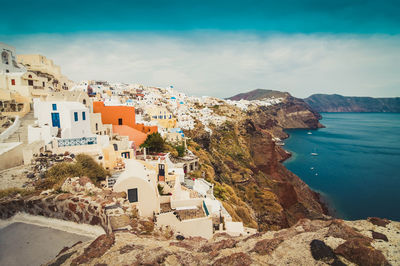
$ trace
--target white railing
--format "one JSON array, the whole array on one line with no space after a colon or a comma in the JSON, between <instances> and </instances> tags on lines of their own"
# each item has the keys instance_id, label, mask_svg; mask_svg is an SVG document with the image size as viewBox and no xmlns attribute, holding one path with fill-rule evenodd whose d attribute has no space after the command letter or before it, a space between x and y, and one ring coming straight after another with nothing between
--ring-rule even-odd
<instances>
[{"instance_id":1,"label":"white railing","mask_svg":"<svg viewBox=\"0 0 400 266\"><path fill-rule=\"evenodd\" d=\"M79 138L63 139L59 139L58 142L58 147L74 146L89 145L97 144L97 138L95 137L82 137L84 138Z\"/></svg>"},{"instance_id":2,"label":"white railing","mask_svg":"<svg viewBox=\"0 0 400 266\"><path fill-rule=\"evenodd\" d=\"M15 119L14 123L3 132L0 135L0 142L2 142L6 140L7 139L19 129L21 121L20 120L19 116L16 116Z\"/></svg>"}]
</instances>

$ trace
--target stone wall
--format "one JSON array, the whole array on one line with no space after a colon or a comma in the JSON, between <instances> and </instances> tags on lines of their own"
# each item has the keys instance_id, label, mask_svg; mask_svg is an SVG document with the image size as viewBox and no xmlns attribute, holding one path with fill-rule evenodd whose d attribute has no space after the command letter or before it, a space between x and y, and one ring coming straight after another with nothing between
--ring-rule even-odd
<instances>
[{"instance_id":1,"label":"stone wall","mask_svg":"<svg viewBox=\"0 0 400 266\"><path fill-rule=\"evenodd\" d=\"M2 200L0 202L0 219L6 219L10 218L19 212L24 212L33 215L37 215L69 221L94 225L100 225L108 234L112 231L107 214L106 213L105 206L110 203L109 201L84 195L75 195L68 193L63 193L59 194L53 194L47 195L43 194L36 196L24 197Z\"/></svg>"}]
</instances>

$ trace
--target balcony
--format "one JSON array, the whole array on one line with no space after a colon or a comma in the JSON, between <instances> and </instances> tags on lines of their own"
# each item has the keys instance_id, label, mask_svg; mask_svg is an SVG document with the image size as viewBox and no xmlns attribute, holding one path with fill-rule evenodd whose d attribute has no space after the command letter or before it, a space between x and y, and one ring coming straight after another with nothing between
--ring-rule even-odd
<instances>
[{"instance_id":1,"label":"balcony","mask_svg":"<svg viewBox=\"0 0 400 266\"><path fill-rule=\"evenodd\" d=\"M58 147L76 146L87 145L92 145L97 144L97 138L95 137L87 137L89 138L82 137L84 138L79 138L63 139L59 139L58 142Z\"/></svg>"}]
</instances>

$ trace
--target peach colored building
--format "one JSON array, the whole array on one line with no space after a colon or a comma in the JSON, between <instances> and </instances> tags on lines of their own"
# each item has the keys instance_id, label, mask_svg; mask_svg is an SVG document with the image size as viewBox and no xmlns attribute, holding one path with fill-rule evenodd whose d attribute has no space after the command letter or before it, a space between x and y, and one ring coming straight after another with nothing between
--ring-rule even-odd
<instances>
[{"instance_id":1,"label":"peach colored building","mask_svg":"<svg viewBox=\"0 0 400 266\"><path fill-rule=\"evenodd\" d=\"M158 130L157 126L145 126L142 124L136 124L135 115L135 108L131 106L105 106L103 102L93 102L93 113L102 113L102 120L103 124L110 124L120 126L124 125L140 131L144 133L149 134L157 132Z\"/></svg>"}]
</instances>

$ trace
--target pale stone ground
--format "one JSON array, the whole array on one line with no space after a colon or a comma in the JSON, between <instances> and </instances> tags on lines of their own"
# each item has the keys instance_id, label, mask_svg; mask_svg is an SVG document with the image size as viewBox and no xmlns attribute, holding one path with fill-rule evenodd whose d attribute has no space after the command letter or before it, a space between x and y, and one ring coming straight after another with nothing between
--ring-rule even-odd
<instances>
[{"instance_id":1,"label":"pale stone ground","mask_svg":"<svg viewBox=\"0 0 400 266\"><path fill-rule=\"evenodd\" d=\"M31 166L20 165L22 166L18 166L0 171L0 189L4 189L16 187L17 188L22 188L22 185L32 180L27 178L27 173L31 172Z\"/></svg>"},{"instance_id":2,"label":"pale stone ground","mask_svg":"<svg viewBox=\"0 0 400 266\"><path fill-rule=\"evenodd\" d=\"M0 265L17 266L30 265L28 266L40 265L54 258L60 251L63 247L72 245L79 241L87 241L92 239L88 237L70 233L51 228L17 222L18 223L13 223L0 230Z\"/></svg>"}]
</instances>

